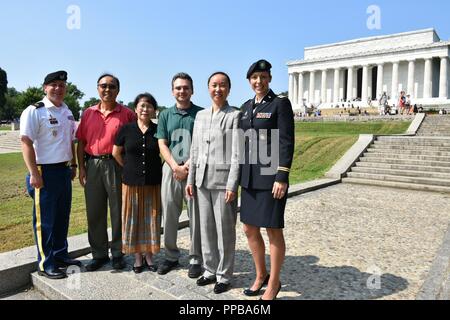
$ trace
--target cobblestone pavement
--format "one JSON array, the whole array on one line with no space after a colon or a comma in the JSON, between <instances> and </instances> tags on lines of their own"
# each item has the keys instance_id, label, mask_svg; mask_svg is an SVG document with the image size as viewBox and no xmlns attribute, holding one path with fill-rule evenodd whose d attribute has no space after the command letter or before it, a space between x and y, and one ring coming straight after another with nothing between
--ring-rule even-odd
<instances>
[{"instance_id":1,"label":"cobblestone pavement","mask_svg":"<svg viewBox=\"0 0 450 320\"><path fill-rule=\"evenodd\" d=\"M278 297L283 300L344 300L381 299L392 300L415 299L430 274L430 270L446 235L450 219L450 195L444 194L392 189L380 187L340 184L289 199L285 217L286 223L285 234L287 250L281 277L282 289ZM219 296L213 293L213 285L199 288L187 275L189 239L189 229L179 231L178 243L181 250L180 267L163 276L150 272L135 275L132 271L133 257L127 256L127 269L120 272L113 271L110 265L95 273L82 273L82 282L89 284L89 290L85 288L76 294L67 290L67 279L49 283L62 293L75 299L174 299L191 300L218 299L257 300L242 294L243 289L252 283L254 275L252 258L241 225L238 221L235 272L232 290ZM155 256L155 263L161 263L164 257L164 250ZM27 293L10 298L33 299L33 295ZM90 256L80 258L85 263L89 262ZM268 254L267 236L263 233Z\"/></svg>"},{"instance_id":2,"label":"cobblestone pavement","mask_svg":"<svg viewBox=\"0 0 450 320\"><path fill-rule=\"evenodd\" d=\"M281 278L283 286L278 298L285 299L387 299L392 300L415 299L428 274L437 251L441 245L450 221L450 195L367 186L342 184L290 199L287 204L285 237L287 249L285 262ZM237 249L233 287L229 294L237 299L246 299L241 293L243 288L250 285L253 280L253 265L245 236L242 230L242 226L238 221L237 232ZM185 257L187 252L188 242L185 236L180 242ZM187 278L186 269L175 270L179 275ZM267 238L263 232L268 253ZM186 259L182 263L188 265Z\"/></svg>"}]
</instances>

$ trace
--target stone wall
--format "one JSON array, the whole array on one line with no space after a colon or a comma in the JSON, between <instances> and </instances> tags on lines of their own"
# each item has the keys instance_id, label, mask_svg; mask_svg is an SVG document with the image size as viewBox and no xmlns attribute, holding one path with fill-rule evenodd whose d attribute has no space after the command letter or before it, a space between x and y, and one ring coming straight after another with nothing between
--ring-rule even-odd
<instances>
[{"instance_id":1,"label":"stone wall","mask_svg":"<svg viewBox=\"0 0 450 320\"><path fill-rule=\"evenodd\" d=\"M321 117L295 117L295 122L378 122L382 121L386 122L399 121L412 121L416 117L412 115L410 116L398 116L400 115L394 116L353 116L343 115L345 116Z\"/></svg>"}]
</instances>

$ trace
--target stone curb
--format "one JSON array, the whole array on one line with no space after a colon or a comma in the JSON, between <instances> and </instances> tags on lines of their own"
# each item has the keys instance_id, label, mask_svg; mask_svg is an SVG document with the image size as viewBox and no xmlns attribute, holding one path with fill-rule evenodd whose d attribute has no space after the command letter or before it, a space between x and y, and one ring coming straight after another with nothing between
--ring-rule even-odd
<instances>
[{"instance_id":1,"label":"stone curb","mask_svg":"<svg viewBox=\"0 0 450 320\"><path fill-rule=\"evenodd\" d=\"M347 173L367 150L369 146L373 143L375 139L375 135L362 134L358 140L344 155L325 175L326 178L335 179L340 179L344 177Z\"/></svg>"},{"instance_id":2,"label":"stone curb","mask_svg":"<svg viewBox=\"0 0 450 320\"><path fill-rule=\"evenodd\" d=\"M449 300L450 288L450 277L449 279L450 271L450 223L444 238L443 243L440 247L425 281L418 294L415 300Z\"/></svg>"},{"instance_id":3,"label":"stone curb","mask_svg":"<svg viewBox=\"0 0 450 320\"><path fill-rule=\"evenodd\" d=\"M25 287L30 286L31 282L30 274L36 271L36 247L33 246L28 247L0 254L0 296L13 292ZM78 235L68 239L71 250L70 255L73 258L84 255L90 252L90 248L86 245L87 241L87 235Z\"/></svg>"},{"instance_id":4,"label":"stone curb","mask_svg":"<svg viewBox=\"0 0 450 320\"><path fill-rule=\"evenodd\" d=\"M425 113L417 113L415 117L411 124L406 133L409 134L416 135L420 127L425 119L426 115Z\"/></svg>"}]
</instances>

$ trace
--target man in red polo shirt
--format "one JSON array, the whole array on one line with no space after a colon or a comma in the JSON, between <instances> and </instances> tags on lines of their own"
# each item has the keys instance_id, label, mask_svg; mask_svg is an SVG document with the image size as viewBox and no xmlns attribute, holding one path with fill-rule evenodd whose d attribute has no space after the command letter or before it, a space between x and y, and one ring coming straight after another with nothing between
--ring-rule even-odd
<instances>
[{"instance_id":1,"label":"man in red polo shirt","mask_svg":"<svg viewBox=\"0 0 450 320\"><path fill-rule=\"evenodd\" d=\"M88 237L94 259L86 267L87 271L95 271L109 262L108 249L107 219L108 199L109 203L112 230L111 249L114 269L122 269L126 266L123 260L121 228L121 184L121 169L112 156L112 150L116 136L120 128L125 124L135 120L135 113L115 101L120 90L120 83L117 78L109 74L104 74L99 78L97 83L98 91L101 102L97 105L91 107L84 111L76 136L78 140L77 152L79 164L79 177L80 183L85 189L86 208L88 223Z\"/></svg>"}]
</instances>

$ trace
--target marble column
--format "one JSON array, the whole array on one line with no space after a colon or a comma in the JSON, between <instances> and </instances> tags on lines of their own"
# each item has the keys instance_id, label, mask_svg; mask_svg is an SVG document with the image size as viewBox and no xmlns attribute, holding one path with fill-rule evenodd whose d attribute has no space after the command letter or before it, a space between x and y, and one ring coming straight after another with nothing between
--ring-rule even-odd
<instances>
[{"instance_id":1,"label":"marble column","mask_svg":"<svg viewBox=\"0 0 450 320\"><path fill-rule=\"evenodd\" d=\"M293 94L293 99L292 103L295 105L299 104L298 103L298 73L294 73Z\"/></svg>"},{"instance_id":2,"label":"marble column","mask_svg":"<svg viewBox=\"0 0 450 320\"><path fill-rule=\"evenodd\" d=\"M301 106L303 106L304 87L304 73L300 72L299 74L298 87L298 104Z\"/></svg>"},{"instance_id":3,"label":"marble column","mask_svg":"<svg viewBox=\"0 0 450 320\"><path fill-rule=\"evenodd\" d=\"M410 60L408 66L408 74L407 93L412 97L410 98L415 98L414 89L415 71L415 62L414 60Z\"/></svg>"},{"instance_id":4,"label":"marble column","mask_svg":"<svg viewBox=\"0 0 450 320\"><path fill-rule=\"evenodd\" d=\"M348 101L352 101L354 97L353 96L353 67L349 67L348 70L348 75L347 92L347 99Z\"/></svg>"},{"instance_id":5,"label":"marble column","mask_svg":"<svg viewBox=\"0 0 450 320\"><path fill-rule=\"evenodd\" d=\"M339 103L339 99L340 81L340 68L339 70L338 68L334 70L334 83L333 96L333 100L334 104L338 104Z\"/></svg>"},{"instance_id":6,"label":"marble column","mask_svg":"<svg viewBox=\"0 0 450 320\"><path fill-rule=\"evenodd\" d=\"M327 82L327 70L323 70L322 72L321 87L321 103L326 103L327 101L327 92L326 88Z\"/></svg>"},{"instance_id":7,"label":"marble column","mask_svg":"<svg viewBox=\"0 0 450 320\"><path fill-rule=\"evenodd\" d=\"M381 98L383 91L383 86L384 68L384 64L378 64L377 73L377 95L376 99L378 100Z\"/></svg>"},{"instance_id":8,"label":"marble column","mask_svg":"<svg viewBox=\"0 0 450 320\"><path fill-rule=\"evenodd\" d=\"M439 98L443 99L447 99L448 97L448 58L446 55L445 57L441 57L440 80Z\"/></svg>"},{"instance_id":9,"label":"marble column","mask_svg":"<svg viewBox=\"0 0 450 320\"><path fill-rule=\"evenodd\" d=\"M392 81L391 98L393 99L397 99L399 96L398 88L399 86L399 62L393 62Z\"/></svg>"},{"instance_id":10,"label":"marble column","mask_svg":"<svg viewBox=\"0 0 450 320\"><path fill-rule=\"evenodd\" d=\"M368 99L368 66L366 65L363 66L362 83L362 90L361 101L364 103L366 103Z\"/></svg>"},{"instance_id":11,"label":"marble column","mask_svg":"<svg viewBox=\"0 0 450 320\"><path fill-rule=\"evenodd\" d=\"M288 97L292 104L294 103L293 96L294 87L293 89L294 76L291 72L289 75L289 84Z\"/></svg>"},{"instance_id":12,"label":"marble column","mask_svg":"<svg viewBox=\"0 0 450 320\"><path fill-rule=\"evenodd\" d=\"M309 103L315 103L315 71L311 71L310 74L310 78L309 95Z\"/></svg>"},{"instance_id":13,"label":"marble column","mask_svg":"<svg viewBox=\"0 0 450 320\"><path fill-rule=\"evenodd\" d=\"M429 59L425 59L425 63L424 80L424 92L423 97L424 99L428 99L432 97L432 58L427 58Z\"/></svg>"}]
</instances>

